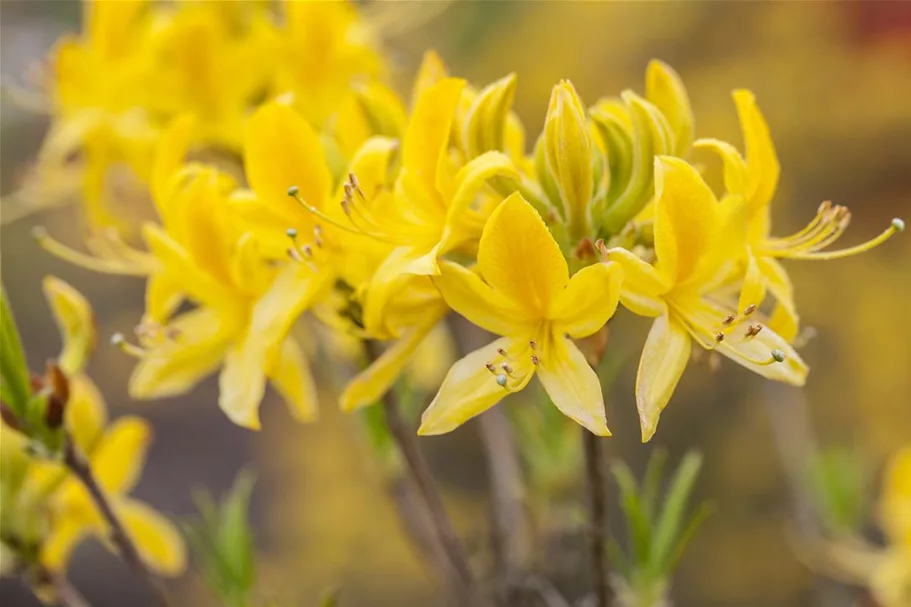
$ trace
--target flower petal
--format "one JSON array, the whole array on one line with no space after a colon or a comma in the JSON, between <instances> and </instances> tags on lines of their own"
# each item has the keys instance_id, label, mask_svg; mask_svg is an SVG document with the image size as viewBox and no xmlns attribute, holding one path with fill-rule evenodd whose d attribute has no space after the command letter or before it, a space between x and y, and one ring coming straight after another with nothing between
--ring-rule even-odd
<instances>
[{"instance_id":1,"label":"flower petal","mask_svg":"<svg viewBox=\"0 0 911 607\"><path fill-rule=\"evenodd\" d=\"M537 375L554 404L562 413L598 436L609 436L610 432L607 427L602 391L598 376L590 366L583 354L573 342L561 335L552 335L537 367Z\"/></svg>"},{"instance_id":2,"label":"flower petal","mask_svg":"<svg viewBox=\"0 0 911 607\"><path fill-rule=\"evenodd\" d=\"M891 541L897 546L902 546L907 550L911 550L911 445L906 445L892 456L885 473L884 480L884 486L880 514L883 525Z\"/></svg>"},{"instance_id":3,"label":"flower petal","mask_svg":"<svg viewBox=\"0 0 911 607\"><path fill-rule=\"evenodd\" d=\"M402 336L366 369L349 382L340 398L340 406L342 410L348 412L374 404L390 389L403 372L406 366L412 359L414 353L435 324L415 326L405 331Z\"/></svg>"},{"instance_id":4,"label":"flower petal","mask_svg":"<svg viewBox=\"0 0 911 607\"><path fill-rule=\"evenodd\" d=\"M584 268L571 277L565 289L553 303L548 316L559 327L560 332L578 338L590 335L601 329L613 315L617 307L623 275L623 267L617 263L608 262L595 264Z\"/></svg>"},{"instance_id":5,"label":"flower petal","mask_svg":"<svg viewBox=\"0 0 911 607\"><path fill-rule=\"evenodd\" d=\"M488 345L470 353L455 363L444 380L439 391L422 416L422 422L417 434L426 435L435 435L449 432L493 406L509 393L523 388L534 373L530 360L516 360L513 371L522 380L517 385L507 388L500 386L485 364L496 357L498 347L508 351L514 349L515 342L508 338L501 338Z\"/></svg>"},{"instance_id":6,"label":"flower petal","mask_svg":"<svg viewBox=\"0 0 911 607\"><path fill-rule=\"evenodd\" d=\"M736 90L733 94L739 117L745 145L745 154L751 189L749 203L751 216L759 212L770 203L777 187L780 171L780 167L767 124L755 101L755 96L748 90Z\"/></svg>"},{"instance_id":7,"label":"flower petal","mask_svg":"<svg viewBox=\"0 0 911 607\"><path fill-rule=\"evenodd\" d=\"M481 328L499 335L512 335L522 331L524 325L535 321L535 317L528 317L527 312L514 304L511 300L485 283L479 275L455 263L444 261L440 263L441 274L432 280L447 303L453 310Z\"/></svg>"},{"instance_id":8,"label":"flower petal","mask_svg":"<svg viewBox=\"0 0 911 607\"><path fill-rule=\"evenodd\" d=\"M67 283L53 276L46 276L43 281L43 289L63 340L63 349L58 359L58 363L62 371L69 376L77 373L83 369L95 346L97 336L93 312L87 300L75 289Z\"/></svg>"},{"instance_id":9,"label":"flower petal","mask_svg":"<svg viewBox=\"0 0 911 607\"><path fill-rule=\"evenodd\" d=\"M69 377L69 397L65 411L65 424L67 429L74 441L84 453L89 453L93 450L107 423L108 415L104 400L98 389L88 377L82 374L78 374Z\"/></svg>"},{"instance_id":10,"label":"flower petal","mask_svg":"<svg viewBox=\"0 0 911 607\"><path fill-rule=\"evenodd\" d=\"M132 499L125 499L116 504L118 514L145 564L156 573L167 576L177 576L185 570L187 562L187 551L181 535L175 524L146 503Z\"/></svg>"},{"instance_id":11,"label":"flower petal","mask_svg":"<svg viewBox=\"0 0 911 607\"><path fill-rule=\"evenodd\" d=\"M298 206L288 195L289 188L297 185L300 196L310 204L318 208L322 207L331 192L332 179L318 135L302 116L289 106L274 100L259 107L247 122L244 150L244 164L249 183L256 193L280 215L293 217L301 212Z\"/></svg>"},{"instance_id":12,"label":"flower petal","mask_svg":"<svg viewBox=\"0 0 911 607\"><path fill-rule=\"evenodd\" d=\"M121 418L111 424L89 456L93 471L100 486L108 493L117 494L127 493L135 486L141 474L146 458L146 453L152 437L152 428L144 419L130 416Z\"/></svg>"},{"instance_id":13,"label":"flower petal","mask_svg":"<svg viewBox=\"0 0 911 607\"><path fill-rule=\"evenodd\" d=\"M61 517L53 525L50 532L41 543L39 560L46 569L53 572L64 572L71 555L76 546L90 533L91 529L82 521L68 517Z\"/></svg>"},{"instance_id":14,"label":"flower petal","mask_svg":"<svg viewBox=\"0 0 911 607\"><path fill-rule=\"evenodd\" d=\"M551 304L563 290L569 280L567 263L558 245L536 210L517 192L505 199L492 213L484 229L479 246L478 261L482 276L491 286L525 310L527 314L544 318Z\"/></svg>"},{"instance_id":15,"label":"flower petal","mask_svg":"<svg viewBox=\"0 0 911 607\"><path fill-rule=\"evenodd\" d=\"M662 156L655 159L655 179L656 199L654 235L655 245L658 260L656 265L672 282L681 283L701 272L704 265L714 265L711 257L718 234L718 202L697 171L683 160Z\"/></svg>"},{"instance_id":16,"label":"flower petal","mask_svg":"<svg viewBox=\"0 0 911 607\"><path fill-rule=\"evenodd\" d=\"M407 173L410 179L416 180L422 184L424 190L431 191L436 190L436 180L439 163L446 149L459 100L465 84L464 80L453 78L445 78L423 89L418 96L403 141L403 175Z\"/></svg>"},{"instance_id":17,"label":"flower petal","mask_svg":"<svg viewBox=\"0 0 911 607\"><path fill-rule=\"evenodd\" d=\"M689 359L691 348L691 339L685 328L669 315L665 314L654 321L642 352L636 382L636 399L639 412L642 437L643 442L650 440L655 433L660 415L670 399Z\"/></svg>"},{"instance_id":18,"label":"flower petal","mask_svg":"<svg viewBox=\"0 0 911 607\"><path fill-rule=\"evenodd\" d=\"M174 332L176 337L147 348L146 354L138 363L130 379L129 392L131 397L137 399L155 399L183 394L193 388L200 380L218 367L236 330L235 326L216 311L209 308L201 308L181 315L168 325L168 330Z\"/></svg>"},{"instance_id":19,"label":"flower petal","mask_svg":"<svg viewBox=\"0 0 911 607\"><path fill-rule=\"evenodd\" d=\"M743 285L737 310L742 311L751 305L760 306L765 298L766 290L766 281L755 256L751 252L747 252L747 266L746 273L743 280Z\"/></svg>"},{"instance_id":20,"label":"flower petal","mask_svg":"<svg viewBox=\"0 0 911 607\"><path fill-rule=\"evenodd\" d=\"M293 417L297 420L303 422L315 421L318 417L318 395L316 385L308 362L296 341L291 336L284 340L280 354L275 366L268 375L273 385L285 400Z\"/></svg>"}]
</instances>

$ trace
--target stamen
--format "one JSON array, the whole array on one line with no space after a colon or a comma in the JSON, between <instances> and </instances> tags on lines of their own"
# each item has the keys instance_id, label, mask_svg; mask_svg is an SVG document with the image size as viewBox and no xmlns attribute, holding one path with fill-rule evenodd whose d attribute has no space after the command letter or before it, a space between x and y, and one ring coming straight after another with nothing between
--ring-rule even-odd
<instances>
[{"instance_id":1,"label":"stamen","mask_svg":"<svg viewBox=\"0 0 911 607\"><path fill-rule=\"evenodd\" d=\"M485 363L485 368L486 366L487 370L496 375L497 373L496 367L494 366L492 362L489 361Z\"/></svg>"},{"instance_id":2,"label":"stamen","mask_svg":"<svg viewBox=\"0 0 911 607\"><path fill-rule=\"evenodd\" d=\"M736 317L736 316L732 314L727 316L722 320L722 324L725 325L731 325L734 321Z\"/></svg>"},{"instance_id":3,"label":"stamen","mask_svg":"<svg viewBox=\"0 0 911 607\"><path fill-rule=\"evenodd\" d=\"M145 276L149 274L149 270L138 263L130 263L120 260L99 258L80 252L65 245L54 239L49 235L44 227L36 226L32 231L32 235L38 245L53 255L68 262L83 268L103 273L134 276Z\"/></svg>"},{"instance_id":4,"label":"stamen","mask_svg":"<svg viewBox=\"0 0 911 607\"><path fill-rule=\"evenodd\" d=\"M501 348L497 348L497 353L501 356L507 359L509 359L509 357L505 349Z\"/></svg>"},{"instance_id":5,"label":"stamen","mask_svg":"<svg viewBox=\"0 0 911 607\"><path fill-rule=\"evenodd\" d=\"M362 234L362 231L355 229L336 221L312 205L308 203L298 195L298 186L292 186L288 191L288 195L294 199L309 212L331 225L348 232L355 234Z\"/></svg>"},{"instance_id":6,"label":"stamen","mask_svg":"<svg viewBox=\"0 0 911 607\"><path fill-rule=\"evenodd\" d=\"M715 339L717 343L723 342L725 338L725 334L723 332L719 332L715 334Z\"/></svg>"},{"instance_id":7,"label":"stamen","mask_svg":"<svg viewBox=\"0 0 911 607\"><path fill-rule=\"evenodd\" d=\"M749 325L745 337L746 339L750 339L754 337L760 333L763 329L763 325L758 324L756 325Z\"/></svg>"},{"instance_id":8,"label":"stamen","mask_svg":"<svg viewBox=\"0 0 911 607\"><path fill-rule=\"evenodd\" d=\"M537 345L536 341L532 340L529 343L530 348L533 350L537 350Z\"/></svg>"},{"instance_id":9,"label":"stamen","mask_svg":"<svg viewBox=\"0 0 911 607\"><path fill-rule=\"evenodd\" d=\"M538 365L540 361L539 357L535 354L532 354L531 356L531 360L533 364L533 365L537 366Z\"/></svg>"},{"instance_id":10,"label":"stamen","mask_svg":"<svg viewBox=\"0 0 911 607\"><path fill-rule=\"evenodd\" d=\"M507 363L505 362L500 365L500 368L508 374L512 374L513 370L513 368Z\"/></svg>"},{"instance_id":11,"label":"stamen","mask_svg":"<svg viewBox=\"0 0 911 607\"><path fill-rule=\"evenodd\" d=\"M603 258L608 258L608 249L603 239L597 239L594 245L597 251L601 254Z\"/></svg>"},{"instance_id":12,"label":"stamen","mask_svg":"<svg viewBox=\"0 0 911 607\"><path fill-rule=\"evenodd\" d=\"M750 304L744 309L743 314L744 316L748 316L752 314L757 308L756 304Z\"/></svg>"},{"instance_id":13,"label":"stamen","mask_svg":"<svg viewBox=\"0 0 911 607\"><path fill-rule=\"evenodd\" d=\"M113 334L111 337L111 344L118 348L125 353L136 358L144 358L148 354L146 350L138 346L127 341L123 335L124 334L118 332Z\"/></svg>"}]
</instances>

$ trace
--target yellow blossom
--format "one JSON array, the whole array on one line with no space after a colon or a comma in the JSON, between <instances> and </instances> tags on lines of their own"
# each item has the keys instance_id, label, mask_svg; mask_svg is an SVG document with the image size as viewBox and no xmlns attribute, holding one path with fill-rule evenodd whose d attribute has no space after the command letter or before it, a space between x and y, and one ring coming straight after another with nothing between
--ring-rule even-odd
<instances>
[{"instance_id":1,"label":"yellow blossom","mask_svg":"<svg viewBox=\"0 0 911 607\"><path fill-rule=\"evenodd\" d=\"M519 194L513 194L500 204L487 222L479 245L477 274L451 262L441 262L441 274L433 279L449 306L479 326L504 337L460 359L448 373L437 395L424 414L419 434L438 434L448 432L494 405L506 395L523 389L535 373L559 410L597 435L608 435L602 394L597 376L572 340L590 335L601 329L615 311L622 277L621 268L616 264L600 263L584 268L570 278L567 262L540 216Z\"/></svg>"},{"instance_id":2,"label":"yellow blossom","mask_svg":"<svg viewBox=\"0 0 911 607\"><path fill-rule=\"evenodd\" d=\"M147 504L128 496L139 478L152 435L151 427L142 419L128 416L109 424L104 400L91 380L82 372L94 339L94 322L90 306L76 290L59 279L47 277L44 282L44 290L61 330L64 346L59 362L67 377L69 395L65 405L64 427L80 451L86 455L94 475L147 565L160 574L177 575L186 567L186 553L180 534L173 524ZM26 566L36 565L53 573L64 570L73 550L80 541L92 535L106 543L110 530L85 487L58 462L27 455L25 437L3 423L0 427L0 467L2 471L2 515L5 550L11 550L17 560L36 558L37 562L22 562Z\"/></svg>"},{"instance_id":3,"label":"yellow blossom","mask_svg":"<svg viewBox=\"0 0 911 607\"><path fill-rule=\"evenodd\" d=\"M635 313L656 318L644 347L637 376L636 391L643 441L649 440L655 432L660 414L672 395L690 356L692 340L705 349L716 350L741 365L765 377L795 385L803 385L807 372L806 365L786 341L764 324L757 310L758 300L738 309L730 297L725 297L724 282L744 246L743 223L743 205L738 197L730 197L719 203L695 169L682 160L660 156L655 161L655 216L654 233L656 261L652 266L625 249L611 248L608 257L623 264L627 274L620 301Z\"/></svg>"},{"instance_id":4,"label":"yellow blossom","mask_svg":"<svg viewBox=\"0 0 911 607\"><path fill-rule=\"evenodd\" d=\"M725 164L724 180L728 193L743 197L747 205L747 244L744 261L745 283L740 305L747 301L758 304L769 290L778 303L771 321L773 327L790 342L797 336L798 316L795 306L791 281L779 259L830 260L861 253L879 245L903 228L903 223L897 219L880 235L862 244L844 249L831 251L826 249L839 239L849 225L851 214L846 207L823 202L814 218L805 228L790 236L778 237L771 236L771 217L770 208L778 183L780 167L767 124L756 103L752 92L737 89L733 95L739 116L745 144L745 158L730 144L713 139L704 139L696 142L696 146L712 149L720 154Z\"/></svg>"}]
</instances>

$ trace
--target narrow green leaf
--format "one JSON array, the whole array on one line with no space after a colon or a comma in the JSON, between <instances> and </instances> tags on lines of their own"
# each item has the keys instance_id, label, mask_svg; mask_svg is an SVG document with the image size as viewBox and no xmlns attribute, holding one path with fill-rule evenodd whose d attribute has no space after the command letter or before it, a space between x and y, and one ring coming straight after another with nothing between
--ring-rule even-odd
<instances>
[{"instance_id":1,"label":"narrow green leaf","mask_svg":"<svg viewBox=\"0 0 911 607\"><path fill-rule=\"evenodd\" d=\"M31 397L29 374L18 330L9 306L5 290L0 285L0 400L12 410L19 417L24 417Z\"/></svg>"},{"instance_id":2,"label":"narrow green leaf","mask_svg":"<svg viewBox=\"0 0 911 607\"><path fill-rule=\"evenodd\" d=\"M651 530L642 510L639 498L639 489L633 474L625 463L617 461L611 464L611 469L617 481L620 491L620 504L625 515L631 551L631 561L637 565L641 565L649 561L651 549Z\"/></svg>"},{"instance_id":3,"label":"narrow green leaf","mask_svg":"<svg viewBox=\"0 0 911 607\"><path fill-rule=\"evenodd\" d=\"M680 534L689 498L694 488L702 463L702 458L700 454L691 451L684 458L676 472L673 479L653 537L652 545L653 549L651 563L653 573L659 575L670 571L671 560L677 540Z\"/></svg>"},{"instance_id":4,"label":"narrow green leaf","mask_svg":"<svg viewBox=\"0 0 911 607\"><path fill-rule=\"evenodd\" d=\"M642 483L641 496L642 507L647 521L650 526L655 524L655 518L660 495L661 483L667 458L667 451L658 447L653 453L649 460Z\"/></svg>"},{"instance_id":5,"label":"narrow green leaf","mask_svg":"<svg viewBox=\"0 0 911 607\"><path fill-rule=\"evenodd\" d=\"M690 519L686 527L677 540L675 548L669 564L668 572L676 567L684 552L688 544L705 519L713 512L713 508L707 503L701 503L696 512Z\"/></svg>"}]
</instances>

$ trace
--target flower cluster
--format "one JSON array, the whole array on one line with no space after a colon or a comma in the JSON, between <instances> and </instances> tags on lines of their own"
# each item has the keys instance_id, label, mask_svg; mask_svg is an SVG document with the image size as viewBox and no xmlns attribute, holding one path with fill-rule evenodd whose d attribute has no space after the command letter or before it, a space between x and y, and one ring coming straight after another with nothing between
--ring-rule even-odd
<instances>
[{"instance_id":1,"label":"flower cluster","mask_svg":"<svg viewBox=\"0 0 911 607\"><path fill-rule=\"evenodd\" d=\"M904 228L898 218L879 236L859 246L830 251L851 220L847 208L826 202L805 229L787 237L772 236L771 210L780 170L769 130L751 93L736 90L734 100L743 130L743 151L720 139L694 139L694 117L684 86L674 70L657 60L648 65L644 96L629 90L586 106L568 80L554 86L542 131L528 153L525 128L511 108L518 81L514 73L479 89L451 75L435 53L426 54L407 103L383 83L381 55L348 4L287 2L279 15L259 3L239 4L224 12L211 4L133 5L91 3L84 36L58 45L52 82L55 123L45 147L57 158L82 150L86 183L99 185L112 160L126 160L147 183L159 220L141 226L144 248L131 246L111 227L90 233L91 255L68 249L43 232L38 239L51 252L98 271L141 276L147 280L146 314L136 328L138 344L118 335L114 341L139 359L129 385L132 396L144 399L182 394L220 368L220 407L237 425L259 428L258 408L268 382L278 390L299 420L317 417L315 382L302 348L289 329L307 311L341 335L389 345L340 395L345 411L370 405L390 389L431 330L451 309L501 338L455 362L423 416L420 434L447 433L538 377L558 410L597 435L609 435L599 381L591 366L600 355L577 341L601 332L619 305L654 320L643 349L635 388L643 441L652 437L695 346L718 353L766 378L803 386L809 369L794 347L800 331L792 285L780 259L830 260L868 250ZM687 159L697 149L711 150L724 162L724 188L716 193ZM101 225L100 189L83 192L88 212ZM239 153L241 166L232 170L214 159L222 151Z\"/></svg>"}]
</instances>

